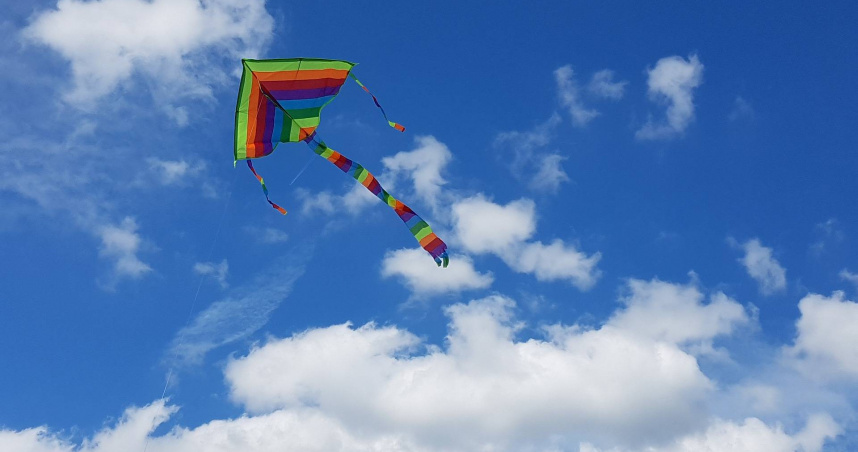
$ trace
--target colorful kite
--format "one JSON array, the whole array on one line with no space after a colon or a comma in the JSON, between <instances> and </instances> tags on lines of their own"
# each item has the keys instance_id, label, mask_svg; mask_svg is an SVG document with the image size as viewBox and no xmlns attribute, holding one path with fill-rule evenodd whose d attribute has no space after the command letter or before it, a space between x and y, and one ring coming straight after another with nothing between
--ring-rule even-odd
<instances>
[{"instance_id":1,"label":"colorful kite","mask_svg":"<svg viewBox=\"0 0 858 452\"><path fill-rule=\"evenodd\" d=\"M242 76L235 117L235 160L246 160L248 166L261 184L267 200L279 212L286 214L286 210L271 201L263 179L254 169L251 160L271 154L279 143L304 141L318 155L326 159L351 176L395 211L421 245L433 258L438 265L446 267L449 261L445 243L432 232L430 226L405 204L391 196L365 168L326 146L317 136L316 129L320 122L321 109L335 98L347 77L351 76L373 99L390 126L404 132L404 127L388 119L386 114L376 98L351 72L355 64L347 61L301 58L295 59L255 60L244 59Z\"/></svg>"}]
</instances>

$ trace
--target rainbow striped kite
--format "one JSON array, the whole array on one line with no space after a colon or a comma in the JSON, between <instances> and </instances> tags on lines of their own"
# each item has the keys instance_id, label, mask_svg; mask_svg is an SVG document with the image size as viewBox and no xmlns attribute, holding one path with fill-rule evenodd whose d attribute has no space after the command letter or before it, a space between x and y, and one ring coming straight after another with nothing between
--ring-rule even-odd
<instances>
[{"instance_id":1,"label":"rainbow striped kite","mask_svg":"<svg viewBox=\"0 0 858 452\"><path fill-rule=\"evenodd\" d=\"M326 159L351 176L394 210L421 245L433 258L438 265L446 267L449 261L445 244L419 216L405 204L391 196L365 168L326 146L316 134L322 108L335 98L347 77L351 76L373 99L390 126L400 131L406 130L400 124L390 121L376 98L351 72L355 64L347 61L301 58L295 59L243 60L243 71L236 109L234 159L247 161L247 165L261 184L267 200L279 212L286 214L284 209L270 200L268 190L263 179L254 169L250 159L267 156L281 143L304 141L318 155Z\"/></svg>"}]
</instances>

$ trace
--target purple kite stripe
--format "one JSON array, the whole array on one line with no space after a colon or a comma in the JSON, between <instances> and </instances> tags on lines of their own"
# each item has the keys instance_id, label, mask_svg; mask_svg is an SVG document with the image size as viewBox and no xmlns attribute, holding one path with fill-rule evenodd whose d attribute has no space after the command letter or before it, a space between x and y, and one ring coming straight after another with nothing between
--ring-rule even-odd
<instances>
[{"instance_id":1,"label":"purple kite stripe","mask_svg":"<svg viewBox=\"0 0 858 452\"><path fill-rule=\"evenodd\" d=\"M340 87L336 87L330 87L301 90L283 90L271 91L272 96L279 101L284 100L312 99L318 97L338 95Z\"/></svg>"}]
</instances>

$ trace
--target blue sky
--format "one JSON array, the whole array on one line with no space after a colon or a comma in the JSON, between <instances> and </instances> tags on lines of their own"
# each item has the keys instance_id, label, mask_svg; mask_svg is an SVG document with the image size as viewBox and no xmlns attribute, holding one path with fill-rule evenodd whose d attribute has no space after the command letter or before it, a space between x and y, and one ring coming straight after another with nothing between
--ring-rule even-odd
<instances>
[{"instance_id":1,"label":"blue sky","mask_svg":"<svg viewBox=\"0 0 858 452\"><path fill-rule=\"evenodd\" d=\"M843 451L856 449L858 287L856 183L856 7L845 1L825 5L667 2L654 6L628 2L515 4L443 2L389 6L338 2L299 3L250 0L2 1L0 148L0 376L0 449L16 451L357 450L363 451L520 450L545 451ZM351 82L325 110L319 132L328 145L371 170L387 189L426 219L450 247L450 268L438 270L391 211L302 144L283 145L255 165L287 217L270 209L250 171L232 165L234 111L242 58L316 57L357 61L356 74L406 132L389 129L368 95Z\"/></svg>"}]
</instances>

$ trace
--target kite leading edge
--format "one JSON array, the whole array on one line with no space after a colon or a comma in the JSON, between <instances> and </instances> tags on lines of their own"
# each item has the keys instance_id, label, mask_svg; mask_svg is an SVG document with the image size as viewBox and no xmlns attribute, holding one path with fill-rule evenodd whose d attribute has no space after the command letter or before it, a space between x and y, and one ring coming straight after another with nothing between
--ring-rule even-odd
<instances>
[{"instance_id":1,"label":"kite leading edge","mask_svg":"<svg viewBox=\"0 0 858 452\"><path fill-rule=\"evenodd\" d=\"M322 108L332 101L349 75L371 96L390 126L400 131L406 130L403 126L388 119L377 99L350 71L355 64L347 61L299 58L298 59L242 60L243 70L235 115L235 160L247 160L248 166L261 184L267 200L275 209L285 215L286 211L268 198L268 191L263 179L252 166L251 159L263 157L272 153L279 143L304 141L317 155L324 158L352 177L394 210L420 244L433 258L438 266L447 267L449 261L446 244L434 233L429 225L405 204L391 196L364 167L325 145L316 134Z\"/></svg>"}]
</instances>

